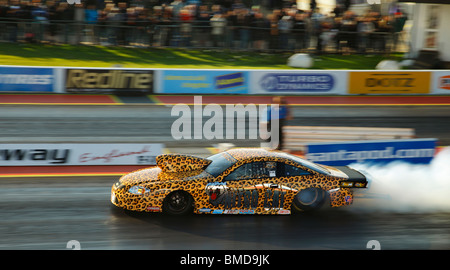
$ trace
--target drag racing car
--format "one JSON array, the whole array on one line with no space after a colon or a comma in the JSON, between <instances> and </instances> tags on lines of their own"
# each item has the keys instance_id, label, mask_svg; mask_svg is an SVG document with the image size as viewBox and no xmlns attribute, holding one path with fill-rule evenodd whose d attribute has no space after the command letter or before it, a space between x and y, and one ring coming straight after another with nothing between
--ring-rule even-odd
<instances>
[{"instance_id":1,"label":"drag racing car","mask_svg":"<svg viewBox=\"0 0 450 270\"><path fill-rule=\"evenodd\" d=\"M153 212L161 212L173 215L183 215L191 213L202 214L289 214L298 212L318 210L325 204L334 207L338 207L352 204L353 198L352 188L366 188L368 184L367 177L362 173L347 166L333 167L316 164L296 156L279 151L273 151L260 148L242 148L233 149L204 158L194 156L178 154L164 154L157 156L156 161L157 166L132 172L121 177L119 181L113 184L111 192L111 202L116 206L127 210Z\"/></svg>"}]
</instances>

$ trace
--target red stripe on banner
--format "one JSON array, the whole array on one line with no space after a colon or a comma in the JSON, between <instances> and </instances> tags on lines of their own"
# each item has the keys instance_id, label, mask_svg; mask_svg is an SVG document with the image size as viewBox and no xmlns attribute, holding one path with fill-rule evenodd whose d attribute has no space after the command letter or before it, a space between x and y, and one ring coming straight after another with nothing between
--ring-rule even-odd
<instances>
[{"instance_id":1,"label":"red stripe on banner","mask_svg":"<svg viewBox=\"0 0 450 270\"><path fill-rule=\"evenodd\" d=\"M118 103L113 96L105 95L69 95L47 94L2 94L0 97L0 104L118 104Z\"/></svg>"},{"instance_id":2,"label":"red stripe on banner","mask_svg":"<svg viewBox=\"0 0 450 270\"><path fill-rule=\"evenodd\" d=\"M15 177L48 176L60 176L83 175L89 176L104 175L121 175L137 170L152 167L148 165L122 165L120 166L16 166L0 167L0 177Z\"/></svg>"},{"instance_id":3,"label":"red stripe on banner","mask_svg":"<svg viewBox=\"0 0 450 270\"><path fill-rule=\"evenodd\" d=\"M290 105L373 105L450 105L450 96L285 96L286 102ZM272 100L272 96L201 96L202 104L209 104L213 103L218 104L235 104L239 103L244 104L270 104ZM159 95L154 97L159 101L159 104L194 104L194 95L184 96L167 96Z\"/></svg>"}]
</instances>

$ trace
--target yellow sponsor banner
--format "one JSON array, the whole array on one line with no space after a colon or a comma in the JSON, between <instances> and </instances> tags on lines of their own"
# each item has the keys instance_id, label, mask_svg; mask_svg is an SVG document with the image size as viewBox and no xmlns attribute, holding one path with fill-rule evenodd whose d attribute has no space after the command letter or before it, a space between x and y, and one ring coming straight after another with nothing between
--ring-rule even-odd
<instances>
[{"instance_id":1,"label":"yellow sponsor banner","mask_svg":"<svg viewBox=\"0 0 450 270\"><path fill-rule=\"evenodd\" d=\"M398 71L400 72L382 71L375 71L373 72L350 72L349 77L349 94L407 94L411 93L416 94L426 94L430 93L430 88L431 72L406 72Z\"/></svg>"}]
</instances>

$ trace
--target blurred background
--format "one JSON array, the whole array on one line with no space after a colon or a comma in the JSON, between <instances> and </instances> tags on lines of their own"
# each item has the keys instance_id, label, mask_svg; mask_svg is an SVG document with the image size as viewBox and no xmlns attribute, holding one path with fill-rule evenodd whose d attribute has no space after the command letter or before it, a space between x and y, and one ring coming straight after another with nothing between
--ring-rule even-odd
<instances>
[{"instance_id":1,"label":"blurred background","mask_svg":"<svg viewBox=\"0 0 450 270\"><path fill-rule=\"evenodd\" d=\"M102 0L87 0L75 5L64 1L46 0L1 0L0 5L0 23L2 27L0 41L13 42L23 41L33 43L113 45L141 47L174 47L219 48L262 51L274 50L361 53L368 51L379 53L408 50L408 42L413 10L411 3L407 4L384 0L376 4L358 0L287 1L283 0L220 0L216 1L184 0L167 1L145 0L116 1Z\"/></svg>"},{"instance_id":2,"label":"blurred background","mask_svg":"<svg viewBox=\"0 0 450 270\"><path fill-rule=\"evenodd\" d=\"M70 240L79 241L82 249L170 249L231 250L366 249L370 240L377 240L383 249L450 249L449 152L446 146L450 145L450 71L444 69L450 61L450 33L446 27L450 22L450 2L446 0L419 0L411 2L367 0L320 1L242 0L177 0L173 1L139 0L122 1L92 0L80 1L0 0L0 249L65 249ZM226 140L174 139L170 129L178 116L172 115L173 105L180 103L192 105L193 95L203 95L203 104L218 103L225 112L225 104L269 104L276 93L284 96L291 113L285 124L294 128L292 139L301 146L295 149L286 144L286 151L297 151L303 147L305 131L296 127L328 127L319 137L315 129L306 131L311 143L320 137L336 141L336 128L347 127L339 136L343 140L389 139L394 143L404 139L432 138L434 157L428 157L428 164L411 164L401 161L388 165L351 164L379 178L370 194L356 194L354 206L334 211L292 217L244 216L201 216L178 219L155 214L141 215L111 208L110 187L120 176L132 170L149 166L158 153L182 153L208 156L221 150L220 143L238 147L259 146L261 139ZM361 81L378 76L375 69L380 62L388 59L413 61L400 66L382 68L382 76L390 76L386 69L395 69L402 82L422 82L411 91L388 86L380 92L372 93L356 83L351 92L340 84L352 74ZM313 89L295 89L291 92L271 92L272 83L281 77L287 78L287 87L295 87L296 80L329 79L326 91L318 92ZM286 64L293 53L304 53L314 58L313 70L296 70ZM134 165L120 163L97 166L103 160L124 156L124 152L133 159ZM68 155L77 151L98 161L97 165L79 166L80 160ZM140 145L157 143L159 152L141 156L150 149ZM237 84L224 89L217 87L216 78ZM249 134L249 119L234 125ZM143 87L138 96L129 93L131 84ZM156 69L161 68L203 68L189 71ZM392 134L373 137L381 130L393 130ZM74 77L72 88L63 81ZM420 74L404 70L408 68L421 70ZM130 144L138 145L137 150L129 151ZM255 81L249 80L249 73L256 74ZM203 93L198 85L210 86ZM113 90L102 86L114 83ZM203 117L202 126L210 119ZM375 128L370 135L366 128Z\"/></svg>"}]
</instances>

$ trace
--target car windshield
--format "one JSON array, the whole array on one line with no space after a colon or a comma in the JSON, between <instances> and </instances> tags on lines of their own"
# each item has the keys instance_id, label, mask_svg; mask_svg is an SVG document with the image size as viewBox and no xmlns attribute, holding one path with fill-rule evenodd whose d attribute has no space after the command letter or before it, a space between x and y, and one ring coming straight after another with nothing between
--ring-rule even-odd
<instances>
[{"instance_id":1,"label":"car windshield","mask_svg":"<svg viewBox=\"0 0 450 270\"><path fill-rule=\"evenodd\" d=\"M323 174L331 174L329 170L324 167L309 161L293 155L289 155L291 159L295 161L308 168Z\"/></svg>"},{"instance_id":2,"label":"car windshield","mask_svg":"<svg viewBox=\"0 0 450 270\"><path fill-rule=\"evenodd\" d=\"M206 159L213 161L207 166L208 167L204 170L208 173L216 177L236 162L236 160L228 154L226 153L221 153L210 156Z\"/></svg>"}]
</instances>

